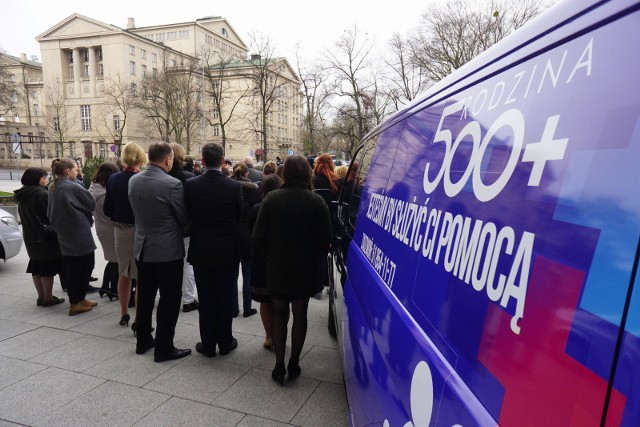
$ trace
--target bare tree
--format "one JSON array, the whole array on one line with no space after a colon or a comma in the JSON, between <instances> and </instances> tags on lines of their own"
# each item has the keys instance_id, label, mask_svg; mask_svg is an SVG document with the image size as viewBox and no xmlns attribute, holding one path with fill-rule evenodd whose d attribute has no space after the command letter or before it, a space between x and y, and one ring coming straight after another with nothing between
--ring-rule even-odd
<instances>
[{"instance_id":1,"label":"bare tree","mask_svg":"<svg viewBox=\"0 0 640 427\"><path fill-rule=\"evenodd\" d=\"M0 115L3 116L18 107L20 98L20 91L14 75L9 71L4 52L0 49Z\"/></svg>"},{"instance_id":2,"label":"bare tree","mask_svg":"<svg viewBox=\"0 0 640 427\"><path fill-rule=\"evenodd\" d=\"M410 45L406 39L396 32L389 42L390 57L384 61L391 73L385 80L389 89L389 97L396 110L412 101L423 90L427 87L429 81L425 71L420 65L411 61L411 50Z\"/></svg>"},{"instance_id":3,"label":"bare tree","mask_svg":"<svg viewBox=\"0 0 640 427\"><path fill-rule=\"evenodd\" d=\"M471 0L453 0L443 6L432 5L422 16L416 34L408 40L410 46L412 63L416 66L424 69L431 80L437 82L519 27L538 14L544 6L538 0L492 0L489 4L479 5Z\"/></svg>"},{"instance_id":4,"label":"bare tree","mask_svg":"<svg viewBox=\"0 0 640 427\"><path fill-rule=\"evenodd\" d=\"M318 151L325 152L328 148L320 149L319 143L323 142L330 142L330 139L325 137L326 132L321 131L323 127L326 127L325 112L329 106L330 93L327 89L327 80L329 76L327 70L323 69L319 66L312 66L308 69L303 65L300 56L300 46L297 47L296 54L296 65L297 71L302 83L302 88L304 99L305 112L304 117L304 140L303 144L305 152L310 154Z\"/></svg>"},{"instance_id":5,"label":"bare tree","mask_svg":"<svg viewBox=\"0 0 640 427\"><path fill-rule=\"evenodd\" d=\"M346 98L353 108L339 107L342 115L348 114L355 122L355 135L359 141L371 129L371 124L365 110L365 98L370 95L366 93L372 88L371 75L371 54L374 43L354 25L351 29L345 30L343 34L335 44L334 49L325 52L325 61L334 78L333 85L334 94L342 99Z\"/></svg>"},{"instance_id":6,"label":"bare tree","mask_svg":"<svg viewBox=\"0 0 640 427\"><path fill-rule=\"evenodd\" d=\"M70 148L69 145L74 142L71 138L80 139L84 131L74 137L73 132L76 127L76 120L74 115L71 111L65 98L64 85L58 78L56 81L49 84L45 85L45 95L46 99L45 120L47 126L48 132L51 136L50 140L56 144L58 148L58 156L65 157L65 148Z\"/></svg>"},{"instance_id":7,"label":"bare tree","mask_svg":"<svg viewBox=\"0 0 640 427\"><path fill-rule=\"evenodd\" d=\"M187 153L191 153L192 142L199 128L200 120L202 117L201 102L202 84L198 67L195 63L188 63L177 69L169 72L172 78L173 86L172 100L174 105L170 110L170 115L174 124L175 140L184 147Z\"/></svg>"},{"instance_id":8,"label":"bare tree","mask_svg":"<svg viewBox=\"0 0 640 427\"><path fill-rule=\"evenodd\" d=\"M149 75L143 78L142 83L141 96L135 99L134 104L136 108L142 111L144 123L150 136L157 138L163 141L170 142L170 137L174 130L173 123L170 116L170 112L173 108L172 89L172 81L170 77L167 73L163 72L157 74Z\"/></svg>"},{"instance_id":9,"label":"bare tree","mask_svg":"<svg viewBox=\"0 0 640 427\"><path fill-rule=\"evenodd\" d=\"M226 151L227 133L227 126L235 116L236 109L242 100L247 97L250 92L250 87L243 83L244 79L238 79L238 75L233 66L236 61L230 56L221 51L203 50L201 57L203 62L205 82L205 92L212 101L212 114L206 114L205 118L208 124L212 126L219 126L223 150ZM236 79L236 85L232 84L232 79Z\"/></svg>"},{"instance_id":10,"label":"bare tree","mask_svg":"<svg viewBox=\"0 0 640 427\"><path fill-rule=\"evenodd\" d=\"M102 120L101 126L97 126L96 130L102 137L113 141L116 147L116 154L120 157L123 138L129 115L135 107L135 99L132 95L131 86L122 80L118 74L117 79L110 79L105 83L102 94L105 101L99 105L100 111L99 116Z\"/></svg>"},{"instance_id":11,"label":"bare tree","mask_svg":"<svg viewBox=\"0 0 640 427\"><path fill-rule=\"evenodd\" d=\"M257 98L257 106L252 124L256 133L260 134L262 141L262 146L265 160L268 160L268 144L272 136L272 132L269 123L269 118L276 108L276 101L282 97L285 82L281 75L284 70L283 60L274 57L274 46L269 38L261 34L253 34L250 36L251 40L250 45L254 51L251 57L251 73L247 76L254 86L252 89L254 98Z\"/></svg>"},{"instance_id":12,"label":"bare tree","mask_svg":"<svg viewBox=\"0 0 640 427\"><path fill-rule=\"evenodd\" d=\"M143 77L141 92L136 91L135 107L142 111L150 134L167 142L172 140L184 146L187 152L190 152L192 139L196 133L201 115L200 104L201 100L200 95L201 89L199 71L194 63L184 63L175 67L167 68L163 72Z\"/></svg>"}]
</instances>

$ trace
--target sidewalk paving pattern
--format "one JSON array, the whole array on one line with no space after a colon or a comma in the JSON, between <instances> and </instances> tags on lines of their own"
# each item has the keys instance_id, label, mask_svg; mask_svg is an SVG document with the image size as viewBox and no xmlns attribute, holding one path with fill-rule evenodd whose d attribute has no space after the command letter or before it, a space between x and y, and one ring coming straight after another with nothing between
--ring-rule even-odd
<instances>
[{"instance_id":1,"label":"sidewalk paving pattern","mask_svg":"<svg viewBox=\"0 0 640 427\"><path fill-rule=\"evenodd\" d=\"M35 306L36 293L29 274L25 274L28 258L24 247L19 255L5 263L0 262L0 426L288 426L348 426L347 407L337 346L326 330L328 299L310 301L308 334L301 360L302 377L281 387L271 380L271 370L275 362L273 353L262 348L264 333L259 315L234 319L233 329L240 346L230 354L209 359L195 352L195 344L199 341L198 312L180 313L175 335L175 347L193 349L192 355L176 361L153 363L153 351L141 356L135 354L135 339L130 329L119 325L119 303L92 293L87 297L100 303L89 313L68 317L68 302L48 308ZM101 278L105 264L100 247L96 252L96 264L93 275ZM55 278L54 295L67 298Z\"/></svg>"}]
</instances>

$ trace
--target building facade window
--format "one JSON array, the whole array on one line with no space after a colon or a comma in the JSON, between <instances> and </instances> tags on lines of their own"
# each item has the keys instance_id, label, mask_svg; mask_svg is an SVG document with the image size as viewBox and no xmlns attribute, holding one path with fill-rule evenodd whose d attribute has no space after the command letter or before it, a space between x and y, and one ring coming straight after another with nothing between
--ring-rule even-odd
<instances>
[{"instance_id":1,"label":"building facade window","mask_svg":"<svg viewBox=\"0 0 640 427\"><path fill-rule=\"evenodd\" d=\"M214 125L213 128L213 135L215 136L219 136L219 127L218 125Z\"/></svg>"},{"instance_id":2,"label":"building facade window","mask_svg":"<svg viewBox=\"0 0 640 427\"><path fill-rule=\"evenodd\" d=\"M87 64L83 65L83 75L84 77L88 77L89 75L89 65L85 65Z\"/></svg>"},{"instance_id":3,"label":"building facade window","mask_svg":"<svg viewBox=\"0 0 640 427\"><path fill-rule=\"evenodd\" d=\"M68 62L69 64L73 64L74 60L73 62L73 51L71 50L70 49L67 53L68 58Z\"/></svg>"},{"instance_id":4,"label":"building facade window","mask_svg":"<svg viewBox=\"0 0 640 427\"><path fill-rule=\"evenodd\" d=\"M120 119L119 115L113 115L113 122L114 130L119 132L121 124L120 123Z\"/></svg>"},{"instance_id":5,"label":"building facade window","mask_svg":"<svg viewBox=\"0 0 640 427\"><path fill-rule=\"evenodd\" d=\"M130 93L132 97L136 97L137 95L137 85L134 83L132 83L130 87Z\"/></svg>"},{"instance_id":6,"label":"building facade window","mask_svg":"<svg viewBox=\"0 0 640 427\"><path fill-rule=\"evenodd\" d=\"M152 61L153 63L157 63L157 55L156 53L152 53Z\"/></svg>"},{"instance_id":7,"label":"building facade window","mask_svg":"<svg viewBox=\"0 0 640 427\"><path fill-rule=\"evenodd\" d=\"M142 49L141 50L141 57L142 59L146 59L147 58L147 54L146 50Z\"/></svg>"},{"instance_id":8,"label":"building facade window","mask_svg":"<svg viewBox=\"0 0 640 427\"><path fill-rule=\"evenodd\" d=\"M152 74L153 76L157 76L158 72L158 69L157 68L153 68L152 70Z\"/></svg>"},{"instance_id":9,"label":"building facade window","mask_svg":"<svg viewBox=\"0 0 640 427\"><path fill-rule=\"evenodd\" d=\"M131 55L135 55L135 47L131 45L129 45L129 54Z\"/></svg>"},{"instance_id":10,"label":"building facade window","mask_svg":"<svg viewBox=\"0 0 640 427\"><path fill-rule=\"evenodd\" d=\"M14 74L10 74L10 81L13 83L17 82L16 81L16 76Z\"/></svg>"},{"instance_id":11,"label":"building facade window","mask_svg":"<svg viewBox=\"0 0 640 427\"><path fill-rule=\"evenodd\" d=\"M80 51L84 62L89 62L89 51L88 49L84 49Z\"/></svg>"},{"instance_id":12,"label":"building facade window","mask_svg":"<svg viewBox=\"0 0 640 427\"><path fill-rule=\"evenodd\" d=\"M141 64L141 73L142 77L146 77L147 73L147 66L143 64L142 66Z\"/></svg>"},{"instance_id":13,"label":"building facade window","mask_svg":"<svg viewBox=\"0 0 640 427\"><path fill-rule=\"evenodd\" d=\"M98 75L100 76L104 76L104 66L103 64L99 64L98 67Z\"/></svg>"},{"instance_id":14,"label":"building facade window","mask_svg":"<svg viewBox=\"0 0 640 427\"><path fill-rule=\"evenodd\" d=\"M83 131L91 131L91 118L90 105L81 105L81 127Z\"/></svg>"},{"instance_id":15,"label":"building facade window","mask_svg":"<svg viewBox=\"0 0 640 427\"><path fill-rule=\"evenodd\" d=\"M33 104L33 110L35 115L38 116L40 112L39 111L39 104Z\"/></svg>"},{"instance_id":16,"label":"building facade window","mask_svg":"<svg viewBox=\"0 0 640 427\"><path fill-rule=\"evenodd\" d=\"M103 60L103 55L102 48L98 48L97 50L96 48L96 52L98 60L101 61Z\"/></svg>"},{"instance_id":17,"label":"building facade window","mask_svg":"<svg viewBox=\"0 0 640 427\"><path fill-rule=\"evenodd\" d=\"M99 143L100 157L104 159L106 159L107 155L107 145L104 140L100 140Z\"/></svg>"},{"instance_id":18,"label":"building facade window","mask_svg":"<svg viewBox=\"0 0 640 427\"><path fill-rule=\"evenodd\" d=\"M53 117L53 130L57 132L58 131L60 130L59 121L59 117Z\"/></svg>"},{"instance_id":19,"label":"building facade window","mask_svg":"<svg viewBox=\"0 0 640 427\"><path fill-rule=\"evenodd\" d=\"M130 74L132 75L136 75L136 63L134 61L130 61Z\"/></svg>"}]
</instances>

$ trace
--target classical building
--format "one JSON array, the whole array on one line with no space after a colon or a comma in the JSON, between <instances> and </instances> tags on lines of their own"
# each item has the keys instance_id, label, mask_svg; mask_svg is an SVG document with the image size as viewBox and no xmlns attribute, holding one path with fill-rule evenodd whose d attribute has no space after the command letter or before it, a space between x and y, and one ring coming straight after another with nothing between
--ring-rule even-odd
<instances>
[{"instance_id":1,"label":"classical building","mask_svg":"<svg viewBox=\"0 0 640 427\"><path fill-rule=\"evenodd\" d=\"M221 142L224 135L227 158L237 159L251 154L262 160L263 151L262 136L267 133L269 158L284 157L289 151L301 152L302 99L299 79L285 58L269 58L261 62L267 64L270 74L263 77L267 85L258 83L259 58L248 59L249 49L223 17L209 17L190 22L136 28L131 17L125 29L74 13L35 38L40 44L42 64L4 55L5 60L11 60L25 93L22 104L4 115L4 123L20 124L20 130L4 129L5 144L0 152L0 162L14 161L19 155L12 153L11 134L31 132L33 145L21 138L22 166L49 164L51 158L63 155L83 159L91 157L114 158L122 145L132 141L145 146L156 140L178 141L195 156L204 142ZM265 122L258 120L265 103L261 101L260 88L272 88ZM39 138L42 134L46 137L43 148Z\"/></svg>"},{"instance_id":2,"label":"classical building","mask_svg":"<svg viewBox=\"0 0 640 427\"><path fill-rule=\"evenodd\" d=\"M0 160L8 166L17 165L20 158L39 160L35 163L40 165L40 160L45 158L44 152L45 130L43 111L44 104L43 93L42 64L38 62L27 60L25 53L18 57L0 53L0 62L2 86L6 93L0 100L5 101L0 103Z\"/></svg>"}]
</instances>

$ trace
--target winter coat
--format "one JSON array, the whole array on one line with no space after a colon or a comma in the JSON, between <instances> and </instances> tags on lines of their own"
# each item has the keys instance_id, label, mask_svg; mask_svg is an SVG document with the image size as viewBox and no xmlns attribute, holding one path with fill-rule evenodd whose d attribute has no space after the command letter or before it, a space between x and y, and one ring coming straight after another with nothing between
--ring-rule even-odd
<instances>
[{"instance_id":1,"label":"winter coat","mask_svg":"<svg viewBox=\"0 0 640 427\"><path fill-rule=\"evenodd\" d=\"M171 170L168 174L173 177L178 179L184 184L186 180L191 178L195 176L195 174L189 171L187 171L183 168L176 162L174 162Z\"/></svg>"},{"instance_id":2,"label":"winter coat","mask_svg":"<svg viewBox=\"0 0 640 427\"><path fill-rule=\"evenodd\" d=\"M22 224L23 237L29 259L38 261L53 260L61 258L60 246L57 240L42 240L44 236L42 231L36 222L36 217L47 220L48 191L44 187L37 185L28 185L14 191L15 197L18 203L18 209Z\"/></svg>"},{"instance_id":3,"label":"winter coat","mask_svg":"<svg viewBox=\"0 0 640 427\"><path fill-rule=\"evenodd\" d=\"M251 259L253 256L253 244L251 234L249 230L248 222L253 206L260 201L259 200L258 185L247 178L238 179L238 178L233 177L231 178L241 183L244 204L243 205L243 214L238 224L237 237L239 244L239 253L241 259Z\"/></svg>"},{"instance_id":4,"label":"winter coat","mask_svg":"<svg viewBox=\"0 0 640 427\"><path fill-rule=\"evenodd\" d=\"M285 183L280 189L270 192L261 203L260 210L253 231L253 240L259 253L266 257L267 275L267 288L274 299L291 299L311 297L323 288L321 269L326 263L326 256L332 238L328 208L322 197L309 190L299 183Z\"/></svg>"},{"instance_id":5,"label":"winter coat","mask_svg":"<svg viewBox=\"0 0 640 427\"><path fill-rule=\"evenodd\" d=\"M118 262L115 247L115 242L114 231L115 225L108 216L104 214L103 208L106 192L106 187L94 182L92 182L89 188L89 191L93 196L96 202L96 207L93 213L96 231L99 240L103 250L105 260L109 262Z\"/></svg>"},{"instance_id":6,"label":"winter coat","mask_svg":"<svg viewBox=\"0 0 640 427\"><path fill-rule=\"evenodd\" d=\"M62 256L82 256L93 252L96 248L91 229L93 220L92 213L96 205L95 200L89 191L72 181L64 178L55 180L49 188L49 196L47 214L53 227L57 232Z\"/></svg>"}]
</instances>

